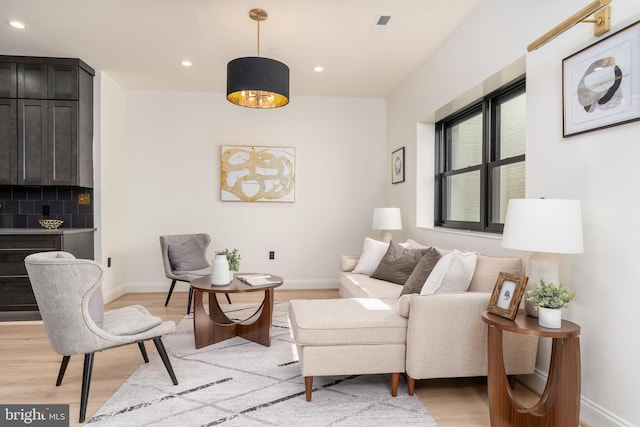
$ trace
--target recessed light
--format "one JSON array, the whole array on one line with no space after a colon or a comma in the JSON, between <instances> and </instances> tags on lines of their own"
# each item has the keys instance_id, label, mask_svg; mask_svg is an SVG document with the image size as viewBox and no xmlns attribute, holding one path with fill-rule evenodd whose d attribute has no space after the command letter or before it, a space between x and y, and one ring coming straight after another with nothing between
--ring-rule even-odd
<instances>
[{"instance_id":1,"label":"recessed light","mask_svg":"<svg viewBox=\"0 0 640 427\"><path fill-rule=\"evenodd\" d=\"M316 66L314 69L314 71L319 73L324 71L324 68L321 66Z\"/></svg>"},{"instance_id":2,"label":"recessed light","mask_svg":"<svg viewBox=\"0 0 640 427\"><path fill-rule=\"evenodd\" d=\"M182 66L187 67L191 67L193 65L191 61L187 60L183 60L181 63Z\"/></svg>"},{"instance_id":3,"label":"recessed light","mask_svg":"<svg viewBox=\"0 0 640 427\"><path fill-rule=\"evenodd\" d=\"M8 21L8 24L14 28L19 29L25 29L27 28L25 24L19 21L11 20L12 21Z\"/></svg>"}]
</instances>

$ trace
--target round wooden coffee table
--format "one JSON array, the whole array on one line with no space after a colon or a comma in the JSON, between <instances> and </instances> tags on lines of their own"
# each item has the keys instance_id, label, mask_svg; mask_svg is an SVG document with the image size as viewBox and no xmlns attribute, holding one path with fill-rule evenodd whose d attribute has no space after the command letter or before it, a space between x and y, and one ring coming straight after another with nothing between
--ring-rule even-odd
<instances>
[{"instance_id":1,"label":"round wooden coffee table","mask_svg":"<svg viewBox=\"0 0 640 427\"><path fill-rule=\"evenodd\" d=\"M280 276L271 275L266 278L273 283L257 286L251 286L236 278L228 285L222 286L212 285L210 275L191 281L190 285L194 292L194 335L196 348L201 348L237 336L241 337L268 347L271 343L270 331L272 323L272 319L274 299L274 289L283 284L283 280ZM239 321L235 321L227 317L220 307L216 294L223 293L231 294L243 292L264 292L264 299L255 312L246 319ZM204 294L208 294L209 304L209 314L205 309L203 301Z\"/></svg>"}]
</instances>

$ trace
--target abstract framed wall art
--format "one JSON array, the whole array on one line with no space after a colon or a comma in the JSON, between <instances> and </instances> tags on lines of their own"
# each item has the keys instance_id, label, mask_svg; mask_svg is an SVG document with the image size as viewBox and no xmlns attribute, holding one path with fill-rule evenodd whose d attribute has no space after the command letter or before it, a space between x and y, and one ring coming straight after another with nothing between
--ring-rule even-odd
<instances>
[{"instance_id":1,"label":"abstract framed wall art","mask_svg":"<svg viewBox=\"0 0 640 427\"><path fill-rule=\"evenodd\" d=\"M640 22L637 22L612 35L568 57L563 60L563 137L570 136L634 121L640 119Z\"/></svg>"},{"instance_id":2,"label":"abstract framed wall art","mask_svg":"<svg viewBox=\"0 0 640 427\"><path fill-rule=\"evenodd\" d=\"M405 181L405 163L404 146L392 152L392 184L400 183Z\"/></svg>"},{"instance_id":3,"label":"abstract framed wall art","mask_svg":"<svg viewBox=\"0 0 640 427\"><path fill-rule=\"evenodd\" d=\"M291 147L228 146L221 146L221 173L220 188L222 201L263 202L295 202L295 148Z\"/></svg>"}]
</instances>

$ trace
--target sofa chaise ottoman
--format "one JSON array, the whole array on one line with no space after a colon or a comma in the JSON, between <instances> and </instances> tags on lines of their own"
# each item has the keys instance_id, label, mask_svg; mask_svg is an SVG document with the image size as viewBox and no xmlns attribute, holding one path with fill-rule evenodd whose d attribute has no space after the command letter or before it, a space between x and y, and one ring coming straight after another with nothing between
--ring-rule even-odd
<instances>
[{"instance_id":1,"label":"sofa chaise ottoman","mask_svg":"<svg viewBox=\"0 0 640 427\"><path fill-rule=\"evenodd\" d=\"M391 373L391 395L396 396L400 374L405 372L406 348L407 318L399 315L395 308L395 300L384 300L368 298L351 298L347 299L313 300L291 300L289 308L289 319L296 344L302 372L305 382L306 401L311 401L314 376L323 376Z\"/></svg>"}]
</instances>

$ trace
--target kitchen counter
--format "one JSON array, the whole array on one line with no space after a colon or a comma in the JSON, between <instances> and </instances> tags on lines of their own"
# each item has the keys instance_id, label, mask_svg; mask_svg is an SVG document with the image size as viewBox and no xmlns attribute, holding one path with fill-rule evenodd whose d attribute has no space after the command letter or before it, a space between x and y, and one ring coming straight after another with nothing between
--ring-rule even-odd
<instances>
[{"instance_id":1,"label":"kitchen counter","mask_svg":"<svg viewBox=\"0 0 640 427\"><path fill-rule=\"evenodd\" d=\"M62 228L51 230L46 229L42 228L39 229L35 228L0 228L0 235L60 235L80 233L93 232L97 230L94 228Z\"/></svg>"}]
</instances>

